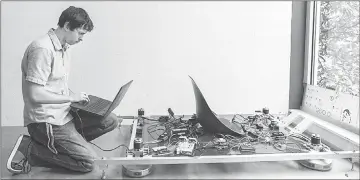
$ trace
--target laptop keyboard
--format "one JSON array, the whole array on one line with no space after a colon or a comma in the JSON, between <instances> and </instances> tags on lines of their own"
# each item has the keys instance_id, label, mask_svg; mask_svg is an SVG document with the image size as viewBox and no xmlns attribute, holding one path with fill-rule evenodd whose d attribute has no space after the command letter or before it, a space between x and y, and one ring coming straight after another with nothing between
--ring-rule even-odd
<instances>
[{"instance_id":1,"label":"laptop keyboard","mask_svg":"<svg viewBox=\"0 0 360 180\"><path fill-rule=\"evenodd\" d=\"M86 106L86 110L93 112L96 112L97 113L101 111L105 108L111 104L106 100L102 99L98 99L96 102L90 103Z\"/></svg>"}]
</instances>

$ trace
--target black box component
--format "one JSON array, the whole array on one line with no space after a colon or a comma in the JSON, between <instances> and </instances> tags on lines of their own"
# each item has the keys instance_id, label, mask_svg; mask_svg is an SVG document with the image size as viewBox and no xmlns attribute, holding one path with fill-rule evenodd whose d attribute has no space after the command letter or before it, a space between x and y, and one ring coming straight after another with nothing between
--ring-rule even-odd
<instances>
[{"instance_id":1,"label":"black box component","mask_svg":"<svg viewBox=\"0 0 360 180\"><path fill-rule=\"evenodd\" d=\"M174 113L171 108L168 108L168 112L170 116L174 117Z\"/></svg>"},{"instance_id":2,"label":"black box component","mask_svg":"<svg viewBox=\"0 0 360 180\"><path fill-rule=\"evenodd\" d=\"M269 114L269 110L266 106L265 108L263 108L262 112L265 114Z\"/></svg>"},{"instance_id":3,"label":"black box component","mask_svg":"<svg viewBox=\"0 0 360 180\"><path fill-rule=\"evenodd\" d=\"M193 125L194 125L198 123L196 114L193 114L189 120L188 120L192 126Z\"/></svg>"},{"instance_id":4,"label":"black box component","mask_svg":"<svg viewBox=\"0 0 360 180\"><path fill-rule=\"evenodd\" d=\"M278 131L279 129L278 122L274 120L273 119L269 125L269 129L272 130Z\"/></svg>"},{"instance_id":5,"label":"black box component","mask_svg":"<svg viewBox=\"0 0 360 180\"><path fill-rule=\"evenodd\" d=\"M168 122L169 118L168 116L160 116L158 120L160 122Z\"/></svg>"},{"instance_id":6,"label":"black box component","mask_svg":"<svg viewBox=\"0 0 360 180\"><path fill-rule=\"evenodd\" d=\"M134 141L134 150L138 150L142 148L142 139L140 138L136 138Z\"/></svg>"},{"instance_id":7,"label":"black box component","mask_svg":"<svg viewBox=\"0 0 360 180\"><path fill-rule=\"evenodd\" d=\"M321 143L321 139L319 134L315 135L316 134L312 134L311 139L311 144L314 145L320 145Z\"/></svg>"},{"instance_id":8,"label":"black box component","mask_svg":"<svg viewBox=\"0 0 360 180\"><path fill-rule=\"evenodd\" d=\"M138 116L144 116L144 110L145 109L142 108L138 109Z\"/></svg>"}]
</instances>

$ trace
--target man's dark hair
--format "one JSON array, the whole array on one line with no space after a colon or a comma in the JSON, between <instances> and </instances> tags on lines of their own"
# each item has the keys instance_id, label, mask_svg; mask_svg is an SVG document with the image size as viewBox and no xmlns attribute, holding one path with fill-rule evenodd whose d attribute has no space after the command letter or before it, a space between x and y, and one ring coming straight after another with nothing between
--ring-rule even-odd
<instances>
[{"instance_id":1,"label":"man's dark hair","mask_svg":"<svg viewBox=\"0 0 360 180\"><path fill-rule=\"evenodd\" d=\"M74 6L70 6L70 7L64 10L59 18L58 25L58 26L63 27L64 27L65 22L69 22L69 27L71 31L72 31L77 28L81 28L81 27L89 32L92 31L93 27L93 23L86 11L84 9L75 7Z\"/></svg>"}]
</instances>

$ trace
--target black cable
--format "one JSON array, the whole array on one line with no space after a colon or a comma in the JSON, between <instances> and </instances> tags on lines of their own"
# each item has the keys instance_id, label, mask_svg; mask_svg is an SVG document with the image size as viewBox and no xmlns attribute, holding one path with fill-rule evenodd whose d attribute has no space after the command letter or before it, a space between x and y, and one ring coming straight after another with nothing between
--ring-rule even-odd
<instances>
[{"instance_id":1,"label":"black cable","mask_svg":"<svg viewBox=\"0 0 360 180\"><path fill-rule=\"evenodd\" d=\"M159 122L159 120L149 118L145 117L142 117L142 118L150 121L154 121Z\"/></svg>"},{"instance_id":2,"label":"black cable","mask_svg":"<svg viewBox=\"0 0 360 180\"><path fill-rule=\"evenodd\" d=\"M77 115L80 121L81 134L82 136L87 142L92 144L103 151L112 151L122 146L127 148L125 149L128 151L129 149L126 145L122 144L121 144L114 148L110 149L103 149L97 145L93 143L86 140L83 130L83 123L81 118L78 113L78 110L75 111L75 112Z\"/></svg>"},{"instance_id":3,"label":"black cable","mask_svg":"<svg viewBox=\"0 0 360 180\"><path fill-rule=\"evenodd\" d=\"M128 147L126 145L122 144L118 145L118 146L112 149L103 149L97 145L91 142L88 142L94 145L103 151L112 151L122 146L126 148L127 151L129 151Z\"/></svg>"},{"instance_id":4,"label":"black cable","mask_svg":"<svg viewBox=\"0 0 360 180\"><path fill-rule=\"evenodd\" d=\"M160 129L155 129L155 131L149 132L149 129L147 129L148 134L150 135L153 140L157 139L158 138L154 138L152 134L153 132L157 133L155 134L159 136L165 133L166 131L166 129L162 129L158 128ZM159 135L157 132L159 130L163 130L163 133Z\"/></svg>"}]
</instances>

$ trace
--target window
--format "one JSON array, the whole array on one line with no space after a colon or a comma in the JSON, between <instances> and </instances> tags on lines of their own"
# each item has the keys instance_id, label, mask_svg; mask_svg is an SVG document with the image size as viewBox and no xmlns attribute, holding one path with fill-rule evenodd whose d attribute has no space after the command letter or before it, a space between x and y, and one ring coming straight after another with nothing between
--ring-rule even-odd
<instances>
[{"instance_id":1,"label":"window","mask_svg":"<svg viewBox=\"0 0 360 180\"><path fill-rule=\"evenodd\" d=\"M313 27L312 56L313 68L312 66L311 84L330 89L357 96L359 96L359 25L359 1L314 1Z\"/></svg>"}]
</instances>

